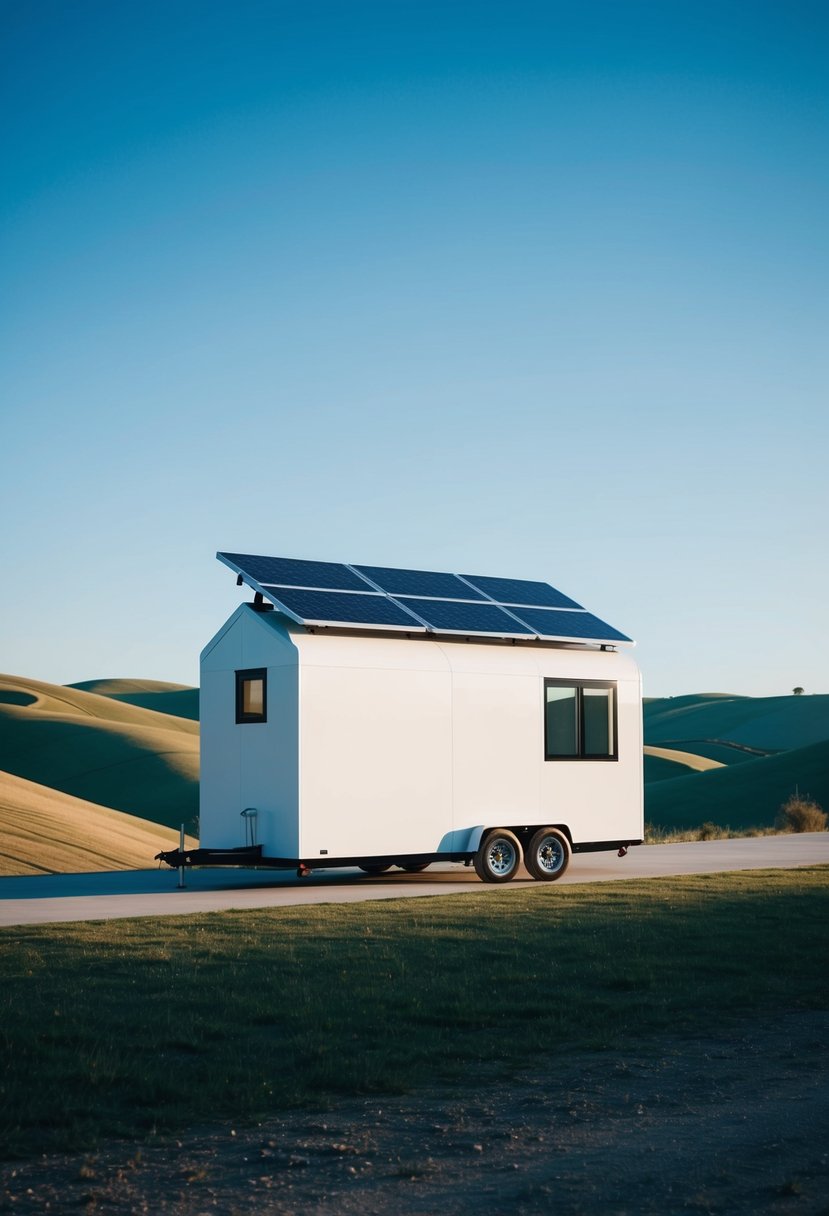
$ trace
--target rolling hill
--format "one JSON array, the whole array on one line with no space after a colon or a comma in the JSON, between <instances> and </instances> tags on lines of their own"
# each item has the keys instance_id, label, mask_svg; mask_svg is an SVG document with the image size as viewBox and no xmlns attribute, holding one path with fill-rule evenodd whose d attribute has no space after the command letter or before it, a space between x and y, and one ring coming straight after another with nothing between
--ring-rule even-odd
<instances>
[{"instance_id":1,"label":"rolling hill","mask_svg":"<svg viewBox=\"0 0 829 1216\"><path fill-rule=\"evenodd\" d=\"M145 868L152 865L155 853L178 843L179 833L148 821L85 801L6 773L0 773L0 876L26 874L55 873ZM188 837L188 847L196 843Z\"/></svg>"},{"instance_id":2,"label":"rolling hill","mask_svg":"<svg viewBox=\"0 0 829 1216\"><path fill-rule=\"evenodd\" d=\"M153 855L176 839L180 823L194 830L198 809L198 689L156 681L108 679L63 686L12 676L0 677L0 873L134 867L152 864ZM829 695L752 698L718 693L648 700L644 709L645 743L646 821L662 830L693 830L708 822L736 830L772 827L780 805L796 790L829 808Z\"/></svg>"},{"instance_id":3,"label":"rolling hill","mask_svg":"<svg viewBox=\"0 0 829 1216\"><path fill-rule=\"evenodd\" d=\"M780 751L803 747L829 738L829 695L793 696L761 698L704 694L648 701L644 707L645 740L647 744L669 747L709 742L726 743L764 752Z\"/></svg>"},{"instance_id":4,"label":"rolling hill","mask_svg":"<svg viewBox=\"0 0 829 1216\"><path fill-rule=\"evenodd\" d=\"M118 679L100 679L71 684L68 688L102 695L121 702L194 721L199 721L199 688L159 681Z\"/></svg>"},{"instance_id":5,"label":"rolling hill","mask_svg":"<svg viewBox=\"0 0 829 1216\"><path fill-rule=\"evenodd\" d=\"M763 698L737 697L724 694L702 694L647 701L644 710L646 796L646 821L660 829L692 830L707 822L737 830L772 827L782 802L795 792L811 797L829 810L829 695ZM684 772L675 766L683 755L717 762L717 767L703 772Z\"/></svg>"},{"instance_id":6,"label":"rolling hill","mask_svg":"<svg viewBox=\"0 0 829 1216\"><path fill-rule=\"evenodd\" d=\"M829 807L829 740L766 757L738 766L724 766L718 769L656 782L646 788L646 821L665 829L693 829L706 822L737 830L772 826L781 805L795 792L813 798L825 809Z\"/></svg>"},{"instance_id":7,"label":"rolling hill","mask_svg":"<svg viewBox=\"0 0 829 1216\"><path fill-rule=\"evenodd\" d=\"M198 811L198 722L95 692L9 676L0 676L0 770L74 797L177 829L182 822L192 831Z\"/></svg>"}]
</instances>

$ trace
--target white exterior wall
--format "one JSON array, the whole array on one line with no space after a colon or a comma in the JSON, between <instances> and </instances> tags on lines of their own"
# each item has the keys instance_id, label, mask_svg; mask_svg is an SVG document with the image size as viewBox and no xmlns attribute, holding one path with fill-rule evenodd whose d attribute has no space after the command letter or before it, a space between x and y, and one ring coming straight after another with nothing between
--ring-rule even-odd
<instances>
[{"instance_id":1,"label":"white exterior wall","mask_svg":"<svg viewBox=\"0 0 829 1216\"><path fill-rule=\"evenodd\" d=\"M452 820L452 676L448 663L438 647L406 638L305 635L296 638L301 657L301 856L316 859L324 849L331 856L361 856L388 852L413 853L437 850Z\"/></svg>"},{"instance_id":2,"label":"white exterior wall","mask_svg":"<svg viewBox=\"0 0 829 1216\"><path fill-rule=\"evenodd\" d=\"M206 847L233 848L246 844L245 823L240 812L249 806L257 809L256 839L268 854L297 857L299 848L298 777L298 652L273 613L257 613L248 605L242 605L201 654L201 712L200 840ZM267 722L236 724L236 670L267 668Z\"/></svg>"},{"instance_id":3,"label":"white exterior wall","mask_svg":"<svg viewBox=\"0 0 829 1216\"><path fill-rule=\"evenodd\" d=\"M455 692L454 738L455 830L481 823L489 826L568 825L574 843L643 837L641 687L637 666L626 653L556 647L515 648L453 645L452 652ZM618 760L544 759L544 679L607 680L617 682Z\"/></svg>"},{"instance_id":4,"label":"white exterior wall","mask_svg":"<svg viewBox=\"0 0 829 1216\"><path fill-rule=\"evenodd\" d=\"M627 654L551 647L517 647L446 641L304 635L295 637L301 656L301 855L310 862L325 849L330 856L362 856L476 849L482 827L567 824L575 843L643 837L641 701L639 670ZM544 760L544 678L617 681L618 760Z\"/></svg>"},{"instance_id":5,"label":"white exterior wall","mask_svg":"<svg viewBox=\"0 0 829 1216\"><path fill-rule=\"evenodd\" d=\"M204 652L202 671L202 843L207 847L234 847L245 842L240 810L253 805L258 809L258 840L267 856L318 859L475 850L483 827L564 824L576 843L643 838L641 700L639 672L628 653L548 646L519 646L386 636L313 634L289 625L275 612L258 613L244 605ZM616 681L619 760L544 760L544 678ZM268 723L235 725L235 670L256 667L268 668Z\"/></svg>"}]
</instances>

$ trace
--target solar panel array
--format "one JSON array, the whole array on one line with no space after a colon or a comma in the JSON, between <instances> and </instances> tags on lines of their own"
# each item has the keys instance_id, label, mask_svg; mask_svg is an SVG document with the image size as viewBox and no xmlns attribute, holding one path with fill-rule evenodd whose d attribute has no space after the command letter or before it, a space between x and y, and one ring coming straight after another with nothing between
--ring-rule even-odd
<instances>
[{"instance_id":1,"label":"solar panel array","mask_svg":"<svg viewBox=\"0 0 829 1216\"><path fill-rule=\"evenodd\" d=\"M631 639L590 613L573 600L544 582L313 561L221 552L216 556L289 618L302 625L390 630L414 633L588 642L599 644L629 643Z\"/></svg>"}]
</instances>

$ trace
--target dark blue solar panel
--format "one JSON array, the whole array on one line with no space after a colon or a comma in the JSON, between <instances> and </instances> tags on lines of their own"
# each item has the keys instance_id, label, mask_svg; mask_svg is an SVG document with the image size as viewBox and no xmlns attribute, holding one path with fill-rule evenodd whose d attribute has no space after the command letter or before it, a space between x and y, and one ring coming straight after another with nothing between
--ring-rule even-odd
<instances>
[{"instance_id":1,"label":"dark blue solar panel","mask_svg":"<svg viewBox=\"0 0 829 1216\"><path fill-rule=\"evenodd\" d=\"M306 622L337 623L372 627L393 626L421 633L425 627L401 605L409 608L435 632L544 638L599 642L631 642L628 637L582 609L577 603L548 584L535 581L367 566L349 567L341 563L220 552L218 557L241 573L242 578L265 591L265 595ZM371 590L369 580L381 590Z\"/></svg>"},{"instance_id":2,"label":"dark blue solar panel","mask_svg":"<svg viewBox=\"0 0 829 1216\"><path fill-rule=\"evenodd\" d=\"M266 595L285 607L305 621L375 625L395 625L422 631L423 627L410 615L395 603L380 593L359 594L263 586Z\"/></svg>"},{"instance_id":3,"label":"dark blue solar panel","mask_svg":"<svg viewBox=\"0 0 829 1216\"><path fill-rule=\"evenodd\" d=\"M540 636L554 638L567 638L605 642L628 641L632 640L588 612L558 611L539 608L516 608L511 610L524 621Z\"/></svg>"},{"instance_id":4,"label":"dark blue solar panel","mask_svg":"<svg viewBox=\"0 0 829 1216\"><path fill-rule=\"evenodd\" d=\"M401 600L437 631L453 631L468 634L474 633L491 634L498 636L511 635L531 636L534 630L513 619L494 604L480 603L463 603L444 600L434 600L418 598L409 598Z\"/></svg>"},{"instance_id":5,"label":"dark blue solar panel","mask_svg":"<svg viewBox=\"0 0 829 1216\"><path fill-rule=\"evenodd\" d=\"M367 566L354 566L358 570L383 590L392 595L437 597L443 599L481 599L485 598L477 591L472 589L454 574Z\"/></svg>"},{"instance_id":6,"label":"dark blue solar panel","mask_svg":"<svg viewBox=\"0 0 829 1216\"><path fill-rule=\"evenodd\" d=\"M472 583L497 602L509 605L519 604L553 608L582 607L576 602L546 583L522 580L464 575L463 577Z\"/></svg>"},{"instance_id":7,"label":"dark blue solar panel","mask_svg":"<svg viewBox=\"0 0 829 1216\"><path fill-rule=\"evenodd\" d=\"M366 582L342 564L307 560L228 553L220 553L218 557L227 559L258 584L309 587L336 590L369 590Z\"/></svg>"}]
</instances>

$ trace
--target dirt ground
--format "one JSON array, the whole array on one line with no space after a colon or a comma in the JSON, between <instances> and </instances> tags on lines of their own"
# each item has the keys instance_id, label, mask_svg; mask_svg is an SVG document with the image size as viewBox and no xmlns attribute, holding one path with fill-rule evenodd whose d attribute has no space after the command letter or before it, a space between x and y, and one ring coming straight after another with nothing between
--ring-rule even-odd
<instances>
[{"instance_id":1,"label":"dirt ground","mask_svg":"<svg viewBox=\"0 0 829 1216\"><path fill-rule=\"evenodd\" d=\"M691 1039L664 1037L647 1041L636 1053L591 1053L541 1059L520 1079L495 1085L485 1076L470 1076L467 1091L423 1090L403 1098L341 1101L323 1114L294 1113L251 1127L226 1125L195 1129L175 1141L107 1145L90 1154L46 1157L3 1167L0 1206L13 1213L177 1214L192 1216L256 1214L450 1216L529 1216L536 1213L576 1214L769 1213L829 1216L829 1013L803 1012Z\"/></svg>"}]
</instances>

